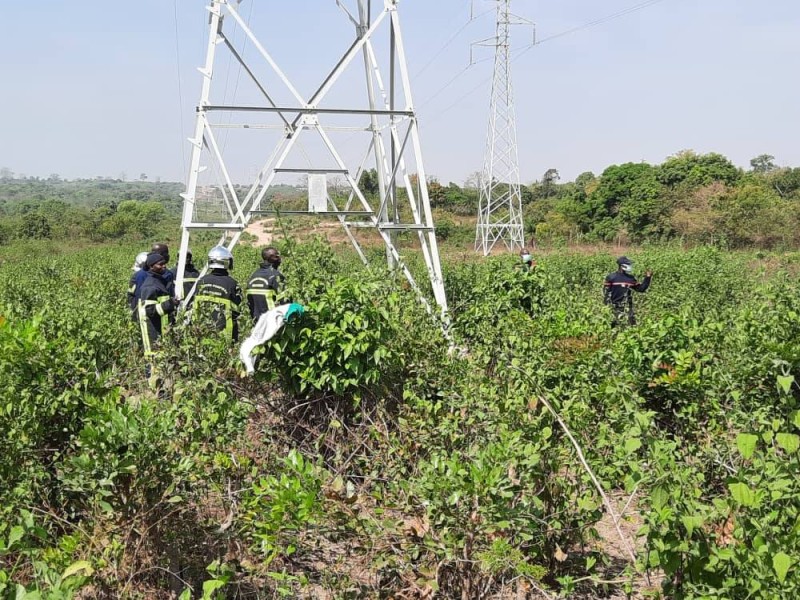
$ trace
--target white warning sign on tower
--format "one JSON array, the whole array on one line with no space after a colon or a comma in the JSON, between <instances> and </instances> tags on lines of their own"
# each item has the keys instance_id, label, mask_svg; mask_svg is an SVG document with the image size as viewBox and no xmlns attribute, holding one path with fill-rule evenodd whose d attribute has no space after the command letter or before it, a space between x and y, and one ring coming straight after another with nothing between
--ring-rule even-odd
<instances>
[{"instance_id":1,"label":"white warning sign on tower","mask_svg":"<svg viewBox=\"0 0 800 600\"><path fill-rule=\"evenodd\" d=\"M308 212L327 212L328 208L327 203L327 179L326 174L308 174Z\"/></svg>"}]
</instances>

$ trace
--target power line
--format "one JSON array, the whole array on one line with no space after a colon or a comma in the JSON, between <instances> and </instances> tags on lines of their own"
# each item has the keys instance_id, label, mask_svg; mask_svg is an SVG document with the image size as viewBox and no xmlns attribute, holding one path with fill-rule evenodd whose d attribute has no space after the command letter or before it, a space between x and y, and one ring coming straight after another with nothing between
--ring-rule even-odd
<instances>
[{"instance_id":1,"label":"power line","mask_svg":"<svg viewBox=\"0 0 800 600\"><path fill-rule=\"evenodd\" d=\"M534 47L559 38L587 29L604 24L611 21L660 3L666 0L648 0L627 8L612 14L583 24L539 40L521 50L515 59L522 55Z\"/></svg>"},{"instance_id":2,"label":"power line","mask_svg":"<svg viewBox=\"0 0 800 600\"><path fill-rule=\"evenodd\" d=\"M598 26L665 1L666 0L646 0L630 7L549 36L535 42L518 50L512 61L516 60L535 47L556 39L593 27ZM467 92L460 95L456 101L434 114L436 116L453 108L466 98L491 81L493 77L489 76ZM472 66L487 59L482 59L469 65L460 72L420 105L420 109L446 90ZM417 114L419 115L419 108Z\"/></svg>"},{"instance_id":3,"label":"power line","mask_svg":"<svg viewBox=\"0 0 800 600\"><path fill-rule=\"evenodd\" d=\"M417 115L420 109L428 104L442 93L468 70L476 63L470 63L459 72L453 77L443 86L431 96L429 97L420 104L417 109Z\"/></svg>"},{"instance_id":4,"label":"power line","mask_svg":"<svg viewBox=\"0 0 800 600\"><path fill-rule=\"evenodd\" d=\"M444 51L472 22L479 19L493 10L494 9L489 9L480 13L476 16L470 15L470 18L455 31L448 39L445 43L427 62L413 77L416 78L423 74ZM472 0L467 0L467 7L471 4Z\"/></svg>"}]
</instances>

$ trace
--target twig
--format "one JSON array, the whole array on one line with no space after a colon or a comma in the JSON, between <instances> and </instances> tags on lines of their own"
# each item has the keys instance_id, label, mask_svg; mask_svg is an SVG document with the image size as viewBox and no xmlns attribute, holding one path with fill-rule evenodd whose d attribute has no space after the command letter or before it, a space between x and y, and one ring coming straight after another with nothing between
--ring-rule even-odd
<instances>
[{"instance_id":1,"label":"twig","mask_svg":"<svg viewBox=\"0 0 800 600\"><path fill-rule=\"evenodd\" d=\"M534 589L540 594L547 600L554 600L554 597L550 595L542 588L537 585L532 581L529 578L528 582L531 586Z\"/></svg>"},{"instance_id":2,"label":"twig","mask_svg":"<svg viewBox=\"0 0 800 600\"><path fill-rule=\"evenodd\" d=\"M585 458L580 446L565 423L544 396L540 395L537 397L545 406L559 424L573 445L578 455L579 460L589 475L600 495L608 512L611 516L616 530L621 541L630 558L631 562L635 564L636 557L629 542L621 530L619 523L619 519L611 503ZM521 369L512 365L511 368L516 370L528 380L528 375Z\"/></svg>"},{"instance_id":3,"label":"twig","mask_svg":"<svg viewBox=\"0 0 800 600\"><path fill-rule=\"evenodd\" d=\"M638 491L639 483L638 481L630 497L623 508L619 515L620 519L623 518L623 517Z\"/></svg>"},{"instance_id":4,"label":"twig","mask_svg":"<svg viewBox=\"0 0 800 600\"><path fill-rule=\"evenodd\" d=\"M134 573L129 576L127 581L121 592L121 596L123 596L134 578L149 571L157 570L165 572L179 581L189 588L193 586L188 582L172 571L163 567L157 566L153 566L141 570Z\"/></svg>"},{"instance_id":5,"label":"twig","mask_svg":"<svg viewBox=\"0 0 800 600\"><path fill-rule=\"evenodd\" d=\"M586 470L595 486L602 498L607 510L611 516L616 530L621 541L630 558L632 563L636 563L636 557L627 539L620 528L619 519L615 512L611 503L598 480L588 464L580 447L569 429L544 396L539 396L539 400L543 403L557 421L575 448L581 463Z\"/></svg>"}]
</instances>

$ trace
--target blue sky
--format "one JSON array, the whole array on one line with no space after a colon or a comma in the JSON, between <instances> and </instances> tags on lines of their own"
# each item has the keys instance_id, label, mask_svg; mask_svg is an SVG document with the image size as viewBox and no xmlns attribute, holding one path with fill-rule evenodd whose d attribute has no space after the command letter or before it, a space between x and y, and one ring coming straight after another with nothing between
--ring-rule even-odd
<instances>
[{"instance_id":1,"label":"blue sky","mask_svg":"<svg viewBox=\"0 0 800 600\"><path fill-rule=\"evenodd\" d=\"M795 0L667 0L601 25L550 40L518 56L513 65L522 181L530 182L554 166L566 181L587 170L598 172L610 164L631 161L658 162L681 149L721 152L743 167L758 153L774 154L779 165L800 165L800 83L794 75L800 62L800 3ZM204 0L177 0L177 36L174 0L85 1L81 2L6 2L3 8L4 35L0 39L3 62L0 101L0 165L31 176L58 173L68 178L126 174L133 179L146 172L151 179L184 180L186 155L201 78L195 69L203 61L207 15ZM443 181L461 182L483 164L492 62L488 59L467 69L470 42L492 35L494 28L492 11L470 22L470 3L465 0L401 0L400 9L427 171ZM243 0L241 8L288 72L310 88L329 64L314 60L314 49L325 44L346 47L352 35L343 19L334 20L334 0ZM642 0L514 0L513 11L536 22L539 40L638 4ZM513 41L520 49L529 43L530 31L515 28ZM492 9L492 1L475 0L476 14ZM245 176L253 165L240 165L236 176ZM464 71L451 85L429 99L460 71ZM454 40L442 50L445 42L460 29ZM485 49L475 57L489 57Z\"/></svg>"}]
</instances>

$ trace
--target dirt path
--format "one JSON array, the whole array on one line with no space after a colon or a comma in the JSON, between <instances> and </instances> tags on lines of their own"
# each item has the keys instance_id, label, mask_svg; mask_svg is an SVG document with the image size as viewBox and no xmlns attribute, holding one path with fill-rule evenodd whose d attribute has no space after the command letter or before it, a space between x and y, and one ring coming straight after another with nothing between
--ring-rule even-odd
<instances>
[{"instance_id":1,"label":"dirt path","mask_svg":"<svg viewBox=\"0 0 800 600\"><path fill-rule=\"evenodd\" d=\"M274 218L270 218L262 220L251 222L244 231L248 234L257 238L253 241L253 245L260 246L268 246L272 244L273 236L271 232L274 222Z\"/></svg>"}]
</instances>

